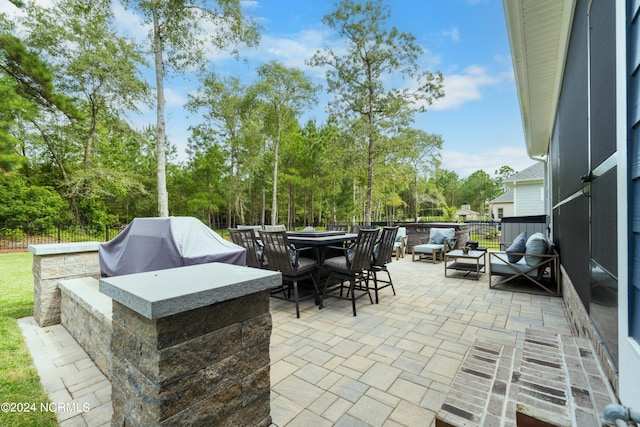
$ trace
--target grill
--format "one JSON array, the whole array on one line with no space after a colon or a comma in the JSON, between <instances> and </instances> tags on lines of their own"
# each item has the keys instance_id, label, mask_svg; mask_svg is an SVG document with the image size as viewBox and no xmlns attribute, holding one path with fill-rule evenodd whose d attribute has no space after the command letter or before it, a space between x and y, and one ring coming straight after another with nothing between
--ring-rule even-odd
<instances>
[{"instance_id":1,"label":"grill","mask_svg":"<svg viewBox=\"0 0 640 427\"><path fill-rule=\"evenodd\" d=\"M244 266L246 259L246 249L224 239L196 218L190 217L168 217L164 218L136 218L115 238L108 242L99 244L99 261L102 277L117 276L212 262L219 262Z\"/></svg>"}]
</instances>

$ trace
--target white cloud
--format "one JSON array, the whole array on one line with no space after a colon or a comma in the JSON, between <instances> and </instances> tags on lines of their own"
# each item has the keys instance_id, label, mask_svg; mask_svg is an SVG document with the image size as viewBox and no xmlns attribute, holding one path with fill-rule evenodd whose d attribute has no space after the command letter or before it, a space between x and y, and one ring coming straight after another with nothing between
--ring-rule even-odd
<instances>
[{"instance_id":1,"label":"white cloud","mask_svg":"<svg viewBox=\"0 0 640 427\"><path fill-rule=\"evenodd\" d=\"M114 16L114 23L119 32L121 32L133 38L138 43L145 44L147 43L146 39L151 29L151 24L144 24L141 20L139 15L123 7L120 2L114 2L112 8L112 12Z\"/></svg>"},{"instance_id":2,"label":"white cloud","mask_svg":"<svg viewBox=\"0 0 640 427\"><path fill-rule=\"evenodd\" d=\"M460 40L460 34L458 28L454 26L450 29L442 31L442 35L443 35L448 38L455 42L459 42Z\"/></svg>"},{"instance_id":3,"label":"white cloud","mask_svg":"<svg viewBox=\"0 0 640 427\"><path fill-rule=\"evenodd\" d=\"M169 87L164 87L164 91L166 106L169 107L182 107L187 101L187 97L184 95Z\"/></svg>"},{"instance_id":4,"label":"white cloud","mask_svg":"<svg viewBox=\"0 0 640 427\"><path fill-rule=\"evenodd\" d=\"M455 171L462 178L466 177L478 170L483 170L493 177L496 171L502 166L507 165L511 167L516 171L520 171L530 166L535 162L527 156L524 142L521 147L515 146L501 146L503 147L492 146L490 151L484 151L472 154L465 152L460 152L448 150L441 151L442 159L442 168Z\"/></svg>"},{"instance_id":5,"label":"white cloud","mask_svg":"<svg viewBox=\"0 0 640 427\"><path fill-rule=\"evenodd\" d=\"M263 36L259 47L255 52L254 58L261 61L276 60L289 67L294 67L305 70L312 69L304 62L311 58L316 51L325 48L328 44L328 32L312 29L308 29L286 37L278 37L267 35Z\"/></svg>"},{"instance_id":6,"label":"white cloud","mask_svg":"<svg viewBox=\"0 0 640 427\"><path fill-rule=\"evenodd\" d=\"M258 3L258 1L252 0L241 0L240 2L241 8L246 9L244 10L256 9L260 7Z\"/></svg>"},{"instance_id":7,"label":"white cloud","mask_svg":"<svg viewBox=\"0 0 640 427\"><path fill-rule=\"evenodd\" d=\"M452 74L444 76L444 97L436 100L430 108L432 110L439 110L454 109L459 107L466 102L473 101L481 99L481 88L484 86L492 86L500 83L502 78L490 75L485 67L473 65L466 68L462 74Z\"/></svg>"}]
</instances>

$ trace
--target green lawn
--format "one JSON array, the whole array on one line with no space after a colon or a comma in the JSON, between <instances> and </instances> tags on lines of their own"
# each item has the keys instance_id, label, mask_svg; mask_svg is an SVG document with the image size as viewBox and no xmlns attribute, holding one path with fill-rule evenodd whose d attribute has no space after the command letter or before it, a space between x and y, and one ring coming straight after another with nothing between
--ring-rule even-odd
<instances>
[{"instance_id":1,"label":"green lawn","mask_svg":"<svg viewBox=\"0 0 640 427\"><path fill-rule=\"evenodd\" d=\"M41 402L49 402L41 386L37 372L34 366L16 319L33 315L33 278L31 270L32 260L32 253L0 254L0 401L17 404L22 403L35 404L35 412L7 413L4 406L0 414L0 426L56 426L56 418L54 413L39 411Z\"/></svg>"}]
</instances>

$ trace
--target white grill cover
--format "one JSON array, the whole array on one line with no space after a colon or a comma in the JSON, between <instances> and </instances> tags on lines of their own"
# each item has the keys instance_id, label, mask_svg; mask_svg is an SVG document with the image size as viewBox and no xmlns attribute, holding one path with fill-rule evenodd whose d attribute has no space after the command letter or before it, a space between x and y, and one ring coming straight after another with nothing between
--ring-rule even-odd
<instances>
[{"instance_id":1,"label":"white grill cover","mask_svg":"<svg viewBox=\"0 0 640 427\"><path fill-rule=\"evenodd\" d=\"M99 245L99 262L102 275L116 276L212 262L219 262L244 266L246 261L246 249L224 239L199 220L192 217L167 217L163 218L136 218L116 237L110 241Z\"/></svg>"}]
</instances>

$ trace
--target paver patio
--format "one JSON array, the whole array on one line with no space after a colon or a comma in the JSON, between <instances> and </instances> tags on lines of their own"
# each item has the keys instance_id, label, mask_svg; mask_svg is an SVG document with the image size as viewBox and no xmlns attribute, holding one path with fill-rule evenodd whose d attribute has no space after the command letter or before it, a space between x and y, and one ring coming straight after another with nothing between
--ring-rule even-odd
<instances>
[{"instance_id":1,"label":"paver patio","mask_svg":"<svg viewBox=\"0 0 640 427\"><path fill-rule=\"evenodd\" d=\"M280 427L305 426L434 426L436 414L470 345L478 339L522 348L526 327L538 327L569 332L561 298L489 289L486 273L478 281L466 279L460 274L445 279L442 263L412 262L409 256L389 264L397 295L388 288L381 291L379 304L370 305L366 299L359 300L358 317L352 317L350 302L332 299L325 301L325 308L320 310L309 300L301 302L301 318L296 320L294 304L271 298L273 325L271 341L271 412L273 423ZM44 386L52 401L89 403L89 412L60 412L58 417L61 426L109 425L110 409L110 388L106 380L62 326L40 328L29 318L19 321Z\"/></svg>"}]
</instances>

